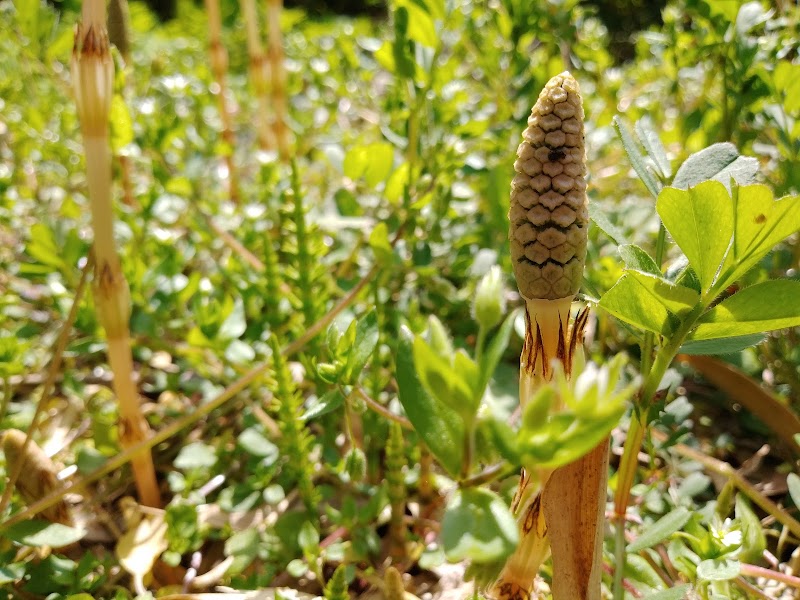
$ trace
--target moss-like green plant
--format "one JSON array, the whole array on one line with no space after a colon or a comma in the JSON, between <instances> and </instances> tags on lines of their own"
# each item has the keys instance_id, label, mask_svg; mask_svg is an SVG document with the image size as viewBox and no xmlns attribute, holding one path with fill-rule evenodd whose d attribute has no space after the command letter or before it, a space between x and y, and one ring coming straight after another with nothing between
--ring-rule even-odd
<instances>
[{"instance_id":1,"label":"moss-like green plant","mask_svg":"<svg viewBox=\"0 0 800 600\"><path fill-rule=\"evenodd\" d=\"M346 579L346 568L344 564L337 567L332 576L327 583L324 590L324 596L326 600L349 600L348 586Z\"/></svg>"},{"instance_id":2,"label":"moss-like green plant","mask_svg":"<svg viewBox=\"0 0 800 600\"><path fill-rule=\"evenodd\" d=\"M406 463L402 430L399 424L393 422L390 426L388 440L386 446L385 476L388 486L388 492L391 508L390 529L389 533L390 543L390 553L394 561L399 561L405 558L406 527L405 522L406 489L404 475L404 468Z\"/></svg>"},{"instance_id":3,"label":"moss-like green plant","mask_svg":"<svg viewBox=\"0 0 800 600\"><path fill-rule=\"evenodd\" d=\"M272 351L276 385L274 393L274 407L282 435L280 441L282 455L286 457L285 468L290 479L297 484L301 497L309 510L316 511L319 495L313 481L314 467L311 458L314 440L300 419L303 398L294 384L286 361L281 352L281 347L275 335L270 340Z\"/></svg>"}]
</instances>

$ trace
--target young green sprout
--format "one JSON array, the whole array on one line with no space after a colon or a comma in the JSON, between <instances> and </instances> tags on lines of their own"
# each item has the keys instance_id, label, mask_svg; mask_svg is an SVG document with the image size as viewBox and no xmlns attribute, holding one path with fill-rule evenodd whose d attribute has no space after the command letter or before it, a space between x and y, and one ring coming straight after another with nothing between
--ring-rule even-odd
<instances>
[{"instance_id":1,"label":"young green sprout","mask_svg":"<svg viewBox=\"0 0 800 600\"><path fill-rule=\"evenodd\" d=\"M99 319L106 333L110 366L114 374L114 388L118 398L120 410L119 428L120 442L125 449L149 437L149 427L142 414L133 380L133 365L129 336L130 300L129 291L113 236L114 219L111 192L111 151L109 139L109 119L113 89L114 69L106 27L106 10L104 0L85 0L82 12L82 20L76 28L71 68L78 115L84 142L86 157L87 179L94 237L95 266L93 292ZM160 506L160 498L152 458L149 452L142 452L131 460L140 502L150 506Z\"/></svg>"},{"instance_id":2,"label":"young green sprout","mask_svg":"<svg viewBox=\"0 0 800 600\"><path fill-rule=\"evenodd\" d=\"M587 309L570 319L571 305L581 285L586 252L589 219L585 175L583 109L578 83L567 71L549 80L533 108L517 154L509 214L511 255L519 290L526 304L526 335L520 361L520 402L523 408L539 386L551 380L554 371L553 361L558 360L567 378L583 359L581 341L588 316ZM564 537L559 531L573 530L569 522L584 518L589 508L589 521L597 521L596 498L591 506L583 506L590 497L580 489L584 485L596 490L605 486L605 466L596 464L608 453L603 444L585 458L558 469L538 469L536 473L523 472L512 508L517 515L521 541L488 594L497 600L530 599L538 569L550 551L552 538L559 541L558 555L553 544L554 564L553 591L555 600L578 600L598 597L584 591L595 584L599 595L599 568L596 530L597 523L590 522L586 534L572 539L572 547L561 548ZM576 483L573 471L575 463L588 479ZM562 486L565 478L574 486L571 490Z\"/></svg>"}]
</instances>

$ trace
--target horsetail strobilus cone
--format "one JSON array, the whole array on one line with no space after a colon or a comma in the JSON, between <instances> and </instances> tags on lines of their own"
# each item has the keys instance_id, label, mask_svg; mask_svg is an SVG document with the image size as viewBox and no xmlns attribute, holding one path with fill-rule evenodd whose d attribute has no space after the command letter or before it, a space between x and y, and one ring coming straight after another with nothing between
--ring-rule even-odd
<instances>
[{"instance_id":1,"label":"horsetail strobilus cone","mask_svg":"<svg viewBox=\"0 0 800 600\"><path fill-rule=\"evenodd\" d=\"M582 100L577 82L568 71L549 79L533 108L517 152L509 212L511 256L518 287L526 306L526 335L520 359L520 402L523 409L539 386L551 380L557 360L568 378L583 362L582 336L588 317L588 308L571 318L570 311L582 281L587 246L589 217L588 213ZM513 506L518 523L521 542L488 592L496 600L527 600L535 596L534 585L539 568L552 550L553 558L553 599L558 600L599 599L602 564L602 524L607 474L607 443L603 443L583 458L558 469L523 470Z\"/></svg>"}]
</instances>

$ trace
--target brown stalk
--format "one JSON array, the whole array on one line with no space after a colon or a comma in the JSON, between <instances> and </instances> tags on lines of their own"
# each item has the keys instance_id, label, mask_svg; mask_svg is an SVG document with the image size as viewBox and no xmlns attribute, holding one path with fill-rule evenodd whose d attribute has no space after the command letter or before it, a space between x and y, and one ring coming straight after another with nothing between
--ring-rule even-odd
<instances>
[{"instance_id":1,"label":"brown stalk","mask_svg":"<svg viewBox=\"0 0 800 600\"><path fill-rule=\"evenodd\" d=\"M36 443L31 441L25 433L16 429L8 429L0 435L3 451L8 469L15 471L20 471L21 475L16 483L16 488L26 503L31 504L46 496L58 487L57 469L54 463ZM50 522L72 526L73 522L68 505L62 500L40 514Z\"/></svg>"},{"instance_id":2,"label":"brown stalk","mask_svg":"<svg viewBox=\"0 0 800 600\"><path fill-rule=\"evenodd\" d=\"M759 418L779 437L796 452L800 452L800 444L795 440L795 436L800 433L800 418L775 395L764 388L756 381L731 365L711 356L693 355L679 355L676 359L688 363L703 375L706 379L728 395L731 401L740 404Z\"/></svg>"},{"instance_id":3,"label":"brown stalk","mask_svg":"<svg viewBox=\"0 0 800 600\"><path fill-rule=\"evenodd\" d=\"M114 387L119 403L119 432L121 445L126 449L135 446L150 436L149 427L142 413L133 380L133 366L128 325L130 314L130 301L128 285L123 274L113 235L113 209L111 193L111 151L109 141L109 119L114 70L105 23L105 5L103 0L86 0L83 6L82 22L77 25L72 63L73 82L86 155L87 178L94 236L95 267L93 289L99 319L106 333L109 362L114 375ZM151 452L142 452L132 458L133 473L140 500L145 505L160 506L161 502Z\"/></svg>"},{"instance_id":4,"label":"brown stalk","mask_svg":"<svg viewBox=\"0 0 800 600\"><path fill-rule=\"evenodd\" d=\"M228 65L228 54L222 43L222 31L220 7L219 0L205 0L205 5L208 13L209 23L209 49L211 68L217 86L216 93L218 97L223 139L227 147L225 158L228 171L229 193L232 202L239 202L238 179L233 156L235 143L227 97L227 87L226 80Z\"/></svg>"},{"instance_id":5,"label":"brown stalk","mask_svg":"<svg viewBox=\"0 0 800 600\"><path fill-rule=\"evenodd\" d=\"M288 104L286 84L287 78L284 63L283 38L280 23L280 18L283 4L282 0L267 0L267 15L269 31L268 45L269 70L271 81L272 105L274 112L273 131L281 160L288 160L290 156L290 149L289 132L287 124L288 112Z\"/></svg>"},{"instance_id":6,"label":"brown stalk","mask_svg":"<svg viewBox=\"0 0 800 600\"><path fill-rule=\"evenodd\" d=\"M270 125L270 118L271 110L267 72L269 65L263 49L259 27L259 23L255 0L240 0L242 10L245 22L249 59L249 72L251 84L257 100L258 106L256 117L256 126L258 133L259 145L262 150L269 151L275 149L275 137Z\"/></svg>"}]
</instances>

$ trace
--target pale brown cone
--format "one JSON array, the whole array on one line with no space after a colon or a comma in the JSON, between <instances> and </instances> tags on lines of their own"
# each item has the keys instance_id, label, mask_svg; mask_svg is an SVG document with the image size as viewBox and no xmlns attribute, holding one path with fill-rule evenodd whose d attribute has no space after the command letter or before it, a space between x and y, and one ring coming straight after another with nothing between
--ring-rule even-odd
<instances>
[{"instance_id":1,"label":"pale brown cone","mask_svg":"<svg viewBox=\"0 0 800 600\"><path fill-rule=\"evenodd\" d=\"M567 71L552 78L545 86L532 110L514 166L517 174L512 182L510 209L509 213L511 252L515 275L521 294L528 299L555 300L574 296L580 288L585 260L589 220L586 191L583 110L578 83Z\"/></svg>"}]
</instances>

